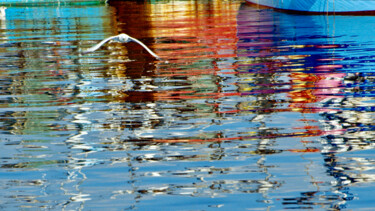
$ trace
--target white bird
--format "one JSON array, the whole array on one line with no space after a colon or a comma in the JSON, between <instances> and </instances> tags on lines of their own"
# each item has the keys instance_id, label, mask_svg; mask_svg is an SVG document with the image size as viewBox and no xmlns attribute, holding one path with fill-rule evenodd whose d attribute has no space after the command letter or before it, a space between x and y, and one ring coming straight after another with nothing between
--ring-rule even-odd
<instances>
[{"instance_id":1,"label":"white bird","mask_svg":"<svg viewBox=\"0 0 375 211\"><path fill-rule=\"evenodd\" d=\"M140 41L126 34L120 34L118 35L109 37L103 40L94 46L89 48L82 52L84 54L90 53L95 51L98 49L107 42L111 40L117 41L118 42L127 43L133 41L137 43L147 50L151 55L158 59L160 59L161 58L152 51L144 44Z\"/></svg>"}]
</instances>

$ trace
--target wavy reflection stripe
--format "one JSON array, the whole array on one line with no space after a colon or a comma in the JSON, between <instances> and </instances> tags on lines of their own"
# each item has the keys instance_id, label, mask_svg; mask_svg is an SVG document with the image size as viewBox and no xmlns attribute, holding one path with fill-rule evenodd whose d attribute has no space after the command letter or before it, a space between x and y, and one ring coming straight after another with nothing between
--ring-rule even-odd
<instances>
[{"instance_id":1,"label":"wavy reflection stripe","mask_svg":"<svg viewBox=\"0 0 375 211\"><path fill-rule=\"evenodd\" d=\"M158 100L171 100L190 99L199 99L216 98L214 99L230 96L239 96L242 94L240 93L195 93L191 95L184 95L172 96L177 93L171 92L164 92L162 93L161 92L154 94L157 96Z\"/></svg>"},{"instance_id":2,"label":"wavy reflection stripe","mask_svg":"<svg viewBox=\"0 0 375 211\"><path fill-rule=\"evenodd\" d=\"M292 127L292 129L307 129L305 130L310 129L319 129L319 126L315 126L307 125L309 126L296 127Z\"/></svg>"},{"instance_id":3,"label":"wavy reflection stripe","mask_svg":"<svg viewBox=\"0 0 375 211\"><path fill-rule=\"evenodd\" d=\"M176 68L171 68L164 70L157 70L160 72L169 72L173 73L184 72L199 72L203 70L206 71L217 71L228 70L232 70L238 68L238 66L234 64L232 65L227 65L226 67L214 68L197 69L183 68L184 69ZM170 60L169 63L177 64L186 63L179 60Z\"/></svg>"},{"instance_id":4,"label":"wavy reflection stripe","mask_svg":"<svg viewBox=\"0 0 375 211\"><path fill-rule=\"evenodd\" d=\"M233 137L231 138L222 138L204 139L156 139L152 140L153 142L164 143L178 143L195 142L218 142L227 141L236 140L240 140L243 138L241 137Z\"/></svg>"},{"instance_id":5,"label":"wavy reflection stripe","mask_svg":"<svg viewBox=\"0 0 375 211\"><path fill-rule=\"evenodd\" d=\"M257 139L255 140L262 139L273 139L285 137L310 137L321 136L324 132L326 133L327 131L318 130L316 131L297 132L291 133L275 134L271 134L264 136L255 135L253 136L245 136L231 137L221 138L201 139L191 139L187 138L175 139L157 139L149 140L153 142L164 143L187 143L202 142L200 143L207 142L220 142L238 140L252 140ZM292 149L290 150L294 150L296 149Z\"/></svg>"},{"instance_id":6,"label":"wavy reflection stripe","mask_svg":"<svg viewBox=\"0 0 375 211\"><path fill-rule=\"evenodd\" d=\"M229 39L229 40L225 42L219 41L221 42L216 42L213 39L214 43L209 43L209 48L207 48L207 44L206 42L202 43L197 43L201 41L201 38L196 38L193 43L161 43L163 44L157 43L153 46L159 50L175 50L177 49L180 53L180 49L185 49L189 48L194 49L231 49L236 46L235 39ZM191 41L193 40L188 40Z\"/></svg>"},{"instance_id":7,"label":"wavy reflection stripe","mask_svg":"<svg viewBox=\"0 0 375 211\"><path fill-rule=\"evenodd\" d=\"M183 46L182 46L176 50L167 48L163 48L161 49L155 45L154 48L162 50L164 50L160 52L163 53L167 55L170 54L175 54L177 53L182 55L190 53L190 54L195 53L208 52L212 53L213 52L225 50L230 50L235 51L236 49L235 43L234 43L231 45L220 45L220 42L219 44L207 47L206 45L198 46L195 47L190 49ZM171 50L169 51L164 51L166 50ZM175 46L176 48L178 47L176 46Z\"/></svg>"},{"instance_id":8,"label":"wavy reflection stripe","mask_svg":"<svg viewBox=\"0 0 375 211\"><path fill-rule=\"evenodd\" d=\"M276 134L260 135L243 136L231 137L216 138L204 139L194 138L188 139L190 138L172 139L151 139L145 141L148 141L162 143L191 143L198 142L196 143L203 142L220 142L238 140L249 140L268 139L272 139L288 137L313 137L332 134L344 133L347 130L341 129L337 130L331 130L327 131L319 130L315 130L303 132L283 133ZM294 150L292 151L297 152L300 150L296 149L288 149L290 150ZM313 150L313 152L317 152L319 150ZM304 143L304 140L300 142Z\"/></svg>"},{"instance_id":9,"label":"wavy reflection stripe","mask_svg":"<svg viewBox=\"0 0 375 211\"><path fill-rule=\"evenodd\" d=\"M225 113L229 114L233 113L231 114L246 112L252 112L256 113L261 112L275 113L280 112L292 112L296 111L306 113L328 112L335 112L340 111L340 109L328 108L312 107L308 108L298 107L297 108L293 108L277 109L260 109L262 108L256 109L239 109L224 111L217 111L214 113L225 114Z\"/></svg>"},{"instance_id":10,"label":"wavy reflection stripe","mask_svg":"<svg viewBox=\"0 0 375 211\"><path fill-rule=\"evenodd\" d=\"M343 68L343 65L335 65L331 64L333 65L319 65L314 67L314 69L330 69L328 70Z\"/></svg>"},{"instance_id":11,"label":"wavy reflection stripe","mask_svg":"<svg viewBox=\"0 0 375 211\"><path fill-rule=\"evenodd\" d=\"M233 96L247 96L263 94L271 94L287 92L291 91L288 89L283 89L275 90L271 89L265 90L256 90L249 92L240 92L220 93L210 92L206 93L194 92L189 92L193 94L191 95L184 95L172 96L176 94L182 94L180 93L176 93L172 91L155 93L156 96L157 94L158 99L190 99L203 98L212 97L219 98ZM302 108L305 109L310 109L314 110L316 109L320 109L320 111L326 110L327 111L335 111L338 109L323 108L325 109L321 108L310 107L308 108ZM247 111L245 110L234 110L230 112L234 113L238 111ZM289 111L292 109L297 109L301 107L298 107L294 108L286 109Z\"/></svg>"},{"instance_id":12,"label":"wavy reflection stripe","mask_svg":"<svg viewBox=\"0 0 375 211\"><path fill-rule=\"evenodd\" d=\"M159 74L160 77L165 77L180 76L184 76L199 75L204 74L223 75L228 75L247 74L255 74L264 73L262 74L270 73L274 73L274 71L266 71L258 72L260 71L254 72L223 72L219 70L217 70L211 69L213 70L207 69L209 70L197 70L191 71L194 73L185 73L188 72L192 72L189 70L184 70L178 71L175 73L163 74ZM283 84L276 84L277 85L288 85L292 83L285 83ZM233 83L233 85L237 84L241 84L239 83ZM159 71L162 72L166 72L164 71ZM276 85L274 84L272 84L272 85ZM228 69L230 69L229 67Z\"/></svg>"},{"instance_id":13,"label":"wavy reflection stripe","mask_svg":"<svg viewBox=\"0 0 375 211\"><path fill-rule=\"evenodd\" d=\"M237 54L233 53L234 54L224 54L212 53L212 51L208 51L206 52L211 54L199 54L197 53L202 53L202 51L196 52L191 53L191 55L187 55L174 52L167 53L163 53L159 51L157 51L160 56L166 58L170 58L171 60L176 59L180 59L185 61L186 62L190 60L188 59L194 59L194 62L196 62L198 58L199 59L203 60L207 59L211 59L228 58L232 58L237 57Z\"/></svg>"},{"instance_id":14,"label":"wavy reflection stripe","mask_svg":"<svg viewBox=\"0 0 375 211\"><path fill-rule=\"evenodd\" d=\"M314 153L319 152L320 154L321 150L320 149L314 148L308 148L304 149L288 149L284 151L288 151L296 153Z\"/></svg>"},{"instance_id":15,"label":"wavy reflection stripe","mask_svg":"<svg viewBox=\"0 0 375 211\"><path fill-rule=\"evenodd\" d=\"M247 74L250 72L222 72L221 70L211 69L207 69L203 70L188 70L168 71L172 73L163 73L167 71L160 71L158 72L162 73L157 76L164 77L183 76L200 75L208 74L216 76L217 75L225 75L243 74ZM229 67L228 69L230 69Z\"/></svg>"}]
</instances>

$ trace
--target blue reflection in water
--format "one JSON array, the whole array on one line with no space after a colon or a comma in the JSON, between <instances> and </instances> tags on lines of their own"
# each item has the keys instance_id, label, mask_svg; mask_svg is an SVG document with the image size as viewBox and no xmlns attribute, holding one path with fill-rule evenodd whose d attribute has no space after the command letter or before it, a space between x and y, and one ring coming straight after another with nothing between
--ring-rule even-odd
<instances>
[{"instance_id":1,"label":"blue reflection in water","mask_svg":"<svg viewBox=\"0 0 375 211\"><path fill-rule=\"evenodd\" d=\"M0 200L4 209L125 209L150 210L154 208L179 210L184 209L317 209L368 208L374 180L373 168L374 112L373 35L375 16L309 16L278 13L271 10L260 10L235 1L189 2L185 1L141 3L132 1L116 1L106 5L83 7L25 7L5 8L0 24L2 37L0 45L0 134L1 153L0 162ZM80 55L80 50L91 46L103 38L124 32L144 42L169 62L156 61L138 45L111 43L90 55Z\"/></svg>"},{"instance_id":2,"label":"blue reflection in water","mask_svg":"<svg viewBox=\"0 0 375 211\"><path fill-rule=\"evenodd\" d=\"M272 47L264 49L264 45L259 48L245 48L245 54L261 54L262 59L266 59L266 63L261 61L260 66L255 66L257 72L271 72L281 79L285 74L292 90L285 90L290 98L289 108L304 113L316 113L320 115L321 129L316 135L320 136L322 145L321 150L328 174L337 180L331 183L336 191L312 191L302 192L300 197L284 197L283 204L288 208L312 208L319 204L324 205L327 201L338 201L329 205L329 209L339 209L348 207L344 201L352 201L357 195L361 200L362 194L352 192L349 187L356 183L373 182L374 178L372 171L373 159L369 157L362 157L362 153L346 155L336 154L340 152L371 150L373 145L374 135L374 106L373 102L374 92L374 67L372 55L374 42L372 38L372 26L375 20L373 16L364 17L340 16L311 16L280 14L274 14L264 11L257 17L274 23L269 25L269 34L265 33L264 29L254 37L254 32L250 33L251 39L246 38L247 33L242 33L239 26L240 36L245 36L244 43L257 41L271 43ZM255 70L253 64L247 67L251 71ZM243 21L248 22L249 17Z\"/></svg>"}]
</instances>

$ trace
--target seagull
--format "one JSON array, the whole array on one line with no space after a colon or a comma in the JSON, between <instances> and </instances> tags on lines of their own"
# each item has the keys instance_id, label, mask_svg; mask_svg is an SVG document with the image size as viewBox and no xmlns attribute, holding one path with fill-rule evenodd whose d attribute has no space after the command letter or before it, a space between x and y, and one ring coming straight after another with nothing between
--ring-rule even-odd
<instances>
[{"instance_id":1,"label":"seagull","mask_svg":"<svg viewBox=\"0 0 375 211\"><path fill-rule=\"evenodd\" d=\"M161 58L152 51L144 44L140 41L128 35L123 33L116 36L112 36L105 39L100 42L94 46L89 48L82 52L84 54L91 53L97 50L98 49L107 42L111 40L112 40L123 43L127 43L132 41L137 43L147 50L151 55L158 59L160 59Z\"/></svg>"}]
</instances>

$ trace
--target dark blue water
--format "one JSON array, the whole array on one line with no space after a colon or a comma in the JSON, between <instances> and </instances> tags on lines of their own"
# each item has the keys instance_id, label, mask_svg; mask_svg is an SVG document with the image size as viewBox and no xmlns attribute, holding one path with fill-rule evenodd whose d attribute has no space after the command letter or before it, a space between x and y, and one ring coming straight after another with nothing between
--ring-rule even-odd
<instances>
[{"instance_id":1,"label":"dark blue water","mask_svg":"<svg viewBox=\"0 0 375 211\"><path fill-rule=\"evenodd\" d=\"M372 195L375 184L375 125L374 52L375 16L313 16L289 14L255 8L238 1L153 1L145 3L130 1L111 1L107 4L87 6L74 5L41 7L31 6L1 8L0 24L0 208L4 210L132 210L231 210L271 210L294 209L339 210L343 209L364 210L375 207ZM83 55L79 52L106 38L121 33L126 33L142 41L164 59L156 60L137 44L110 42L94 53Z\"/></svg>"}]
</instances>

